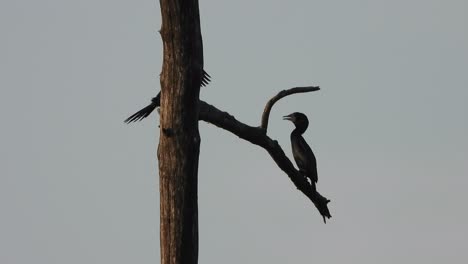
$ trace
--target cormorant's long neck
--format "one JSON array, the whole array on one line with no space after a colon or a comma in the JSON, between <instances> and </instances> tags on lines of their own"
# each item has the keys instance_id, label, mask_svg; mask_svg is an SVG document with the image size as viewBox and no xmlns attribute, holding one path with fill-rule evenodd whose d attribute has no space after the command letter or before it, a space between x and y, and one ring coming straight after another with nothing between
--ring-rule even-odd
<instances>
[{"instance_id":1,"label":"cormorant's long neck","mask_svg":"<svg viewBox=\"0 0 468 264\"><path fill-rule=\"evenodd\" d=\"M301 135L306 131L307 127L308 126L301 126L297 125L295 129L294 129L292 133L296 134L297 135Z\"/></svg>"}]
</instances>

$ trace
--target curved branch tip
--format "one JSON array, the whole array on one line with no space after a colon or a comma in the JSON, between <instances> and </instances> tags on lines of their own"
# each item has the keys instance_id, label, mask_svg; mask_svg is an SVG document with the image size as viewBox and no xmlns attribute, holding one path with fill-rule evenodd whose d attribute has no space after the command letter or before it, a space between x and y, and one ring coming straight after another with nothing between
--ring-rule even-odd
<instances>
[{"instance_id":1,"label":"curved branch tip","mask_svg":"<svg viewBox=\"0 0 468 264\"><path fill-rule=\"evenodd\" d=\"M316 91L320 90L320 86L307 86L305 87L295 87L288 89L282 90L276 95L269 100L265 106L264 111L262 115L261 126L260 126L265 132L266 133L268 128L269 116L272 108L275 103L286 96L298 93L303 93Z\"/></svg>"}]
</instances>

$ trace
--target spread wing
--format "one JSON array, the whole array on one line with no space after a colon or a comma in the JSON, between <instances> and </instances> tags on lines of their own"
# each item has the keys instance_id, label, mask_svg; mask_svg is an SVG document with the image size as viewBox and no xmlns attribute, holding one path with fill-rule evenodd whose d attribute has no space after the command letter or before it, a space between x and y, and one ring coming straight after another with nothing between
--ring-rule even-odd
<instances>
[{"instance_id":1,"label":"spread wing","mask_svg":"<svg viewBox=\"0 0 468 264\"><path fill-rule=\"evenodd\" d=\"M201 86L204 87L208 85L208 84L211 80L211 77L204 69L203 72L201 83Z\"/></svg>"},{"instance_id":2,"label":"spread wing","mask_svg":"<svg viewBox=\"0 0 468 264\"><path fill-rule=\"evenodd\" d=\"M124 122L128 124L132 122L140 121L141 120L147 117L159 106L160 106L160 93L158 93L158 95L152 99L151 103L147 106L137 112L126 119ZM207 72L203 70L203 73L201 82L201 86L206 86L211 81L211 77Z\"/></svg>"},{"instance_id":3,"label":"spread wing","mask_svg":"<svg viewBox=\"0 0 468 264\"><path fill-rule=\"evenodd\" d=\"M124 122L128 124L132 122L140 121L150 115L160 104L160 93L158 93L158 95L152 99L150 104L137 112L126 119Z\"/></svg>"}]
</instances>

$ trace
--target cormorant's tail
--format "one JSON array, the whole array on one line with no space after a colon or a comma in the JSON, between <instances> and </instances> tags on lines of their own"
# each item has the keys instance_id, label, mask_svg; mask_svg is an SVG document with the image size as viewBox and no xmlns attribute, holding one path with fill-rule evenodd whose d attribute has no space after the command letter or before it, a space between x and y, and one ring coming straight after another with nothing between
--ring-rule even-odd
<instances>
[{"instance_id":1,"label":"cormorant's tail","mask_svg":"<svg viewBox=\"0 0 468 264\"><path fill-rule=\"evenodd\" d=\"M312 189L316 192L316 183L313 181L311 181L311 185Z\"/></svg>"},{"instance_id":2,"label":"cormorant's tail","mask_svg":"<svg viewBox=\"0 0 468 264\"><path fill-rule=\"evenodd\" d=\"M127 118L124 122L128 124L132 122L140 121L145 118L149 116L159 105L160 107L160 93L158 93L158 95L152 99L150 104L134 114ZM206 86L211 81L211 77L204 69L201 82L201 86Z\"/></svg>"}]
</instances>

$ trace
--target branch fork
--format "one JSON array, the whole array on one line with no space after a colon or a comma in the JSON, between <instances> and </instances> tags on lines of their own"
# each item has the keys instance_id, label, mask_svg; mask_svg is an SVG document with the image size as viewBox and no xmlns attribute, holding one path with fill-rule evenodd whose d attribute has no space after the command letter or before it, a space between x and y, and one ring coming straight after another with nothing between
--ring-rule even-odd
<instances>
[{"instance_id":1,"label":"branch fork","mask_svg":"<svg viewBox=\"0 0 468 264\"><path fill-rule=\"evenodd\" d=\"M200 101L200 106L199 119L231 132L239 137L263 148L268 152L279 168L285 172L296 187L299 190L311 200L322 216L325 223L327 218L332 218L328 208L328 204L330 200L321 195L297 169L286 155L276 140L271 139L267 134L268 123L271 110L274 104L281 99L292 94L318 91L320 88L316 86L309 86L307 87L296 87L281 91L275 96L270 99L265 106L261 121L260 127L253 127L240 122L227 112L224 112L213 106L203 101Z\"/></svg>"}]
</instances>

